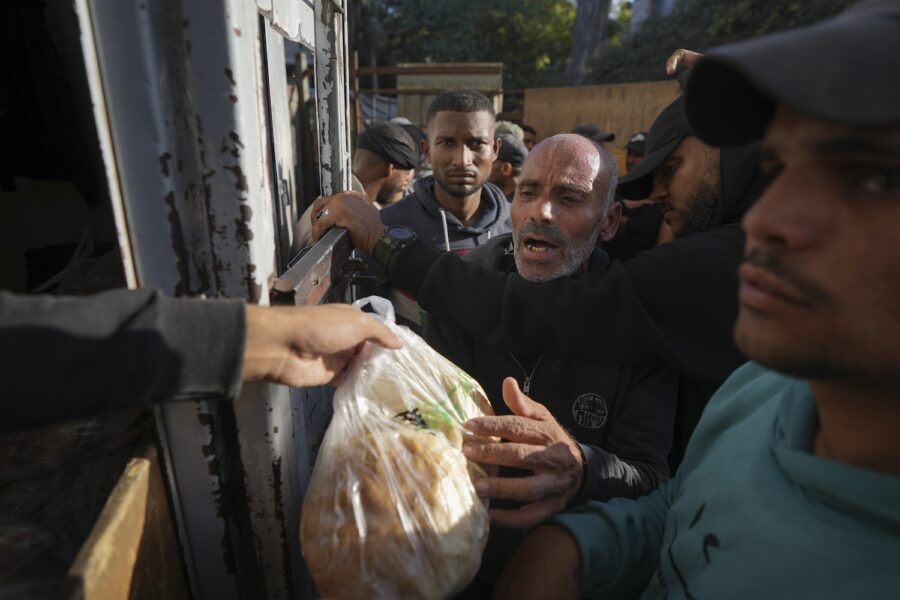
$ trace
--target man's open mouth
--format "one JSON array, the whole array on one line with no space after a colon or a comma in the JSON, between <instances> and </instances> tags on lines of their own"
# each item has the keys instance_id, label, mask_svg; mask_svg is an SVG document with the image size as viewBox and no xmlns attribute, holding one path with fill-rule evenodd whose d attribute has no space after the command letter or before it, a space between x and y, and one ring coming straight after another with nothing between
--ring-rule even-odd
<instances>
[{"instance_id":1,"label":"man's open mouth","mask_svg":"<svg viewBox=\"0 0 900 600\"><path fill-rule=\"evenodd\" d=\"M525 248L532 252L539 253L544 253L558 249L558 246L545 240L534 238L526 238L524 241Z\"/></svg>"}]
</instances>

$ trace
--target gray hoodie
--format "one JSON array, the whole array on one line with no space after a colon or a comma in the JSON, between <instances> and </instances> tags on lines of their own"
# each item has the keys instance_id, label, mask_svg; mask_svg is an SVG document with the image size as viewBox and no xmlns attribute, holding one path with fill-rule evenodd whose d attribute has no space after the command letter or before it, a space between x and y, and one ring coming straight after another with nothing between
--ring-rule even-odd
<instances>
[{"instance_id":1,"label":"gray hoodie","mask_svg":"<svg viewBox=\"0 0 900 600\"><path fill-rule=\"evenodd\" d=\"M435 181L433 176L428 176L415 181L413 193L407 196L397 203L384 208L380 213L382 221L385 225L403 225L414 231L423 242L439 251L452 251L463 255L471 249L484 244L493 237L511 232L509 203L499 188L488 182L483 183L481 197L481 206L476 216L476 221L468 226L463 225L454 215L442 209L436 199L434 193Z\"/></svg>"}]
</instances>

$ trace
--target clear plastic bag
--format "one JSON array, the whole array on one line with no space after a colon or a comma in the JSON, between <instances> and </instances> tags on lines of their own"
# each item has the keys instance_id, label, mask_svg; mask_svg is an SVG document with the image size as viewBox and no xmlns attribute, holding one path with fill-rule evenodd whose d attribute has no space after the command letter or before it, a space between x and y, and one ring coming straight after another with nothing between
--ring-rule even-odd
<instances>
[{"instance_id":1,"label":"clear plastic bag","mask_svg":"<svg viewBox=\"0 0 900 600\"><path fill-rule=\"evenodd\" d=\"M482 389L471 377L429 347L419 336L394 323L393 309L388 301L374 296L356 304L369 303L404 341L404 348L395 351L368 344L334 394L334 417L325 435L305 499L301 519L301 549L319 590L325 598L444 598L462 590L476 574L489 529L487 506L476 494L471 479L485 474L479 465L467 461L460 448L466 431L460 426L471 417L493 413Z\"/></svg>"}]
</instances>

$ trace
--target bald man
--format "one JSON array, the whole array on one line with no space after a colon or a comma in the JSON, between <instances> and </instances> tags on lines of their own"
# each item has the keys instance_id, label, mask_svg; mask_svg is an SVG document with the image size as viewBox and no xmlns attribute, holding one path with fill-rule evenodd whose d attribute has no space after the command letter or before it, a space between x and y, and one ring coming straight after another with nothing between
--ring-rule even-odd
<instances>
[{"instance_id":1,"label":"bald man","mask_svg":"<svg viewBox=\"0 0 900 600\"><path fill-rule=\"evenodd\" d=\"M524 530L566 507L592 499L606 499L616 496L638 497L668 479L667 455L671 447L678 381L672 370L660 365L621 365L547 353L523 354L514 349L477 341L455 323L430 319L425 331L426 340L482 383L498 416L472 420L466 426L476 434L500 437L508 443L466 445L465 452L474 460L500 466L499 476L477 480L476 488L483 497L492 498L492 528L481 571L464 597L488 597L495 578L523 535ZM469 252L465 259L504 273L516 272L531 282L545 282L560 278L601 279L612 264L603 251L596 248L597 239L608 240L617 232L621 207L613 201L618 171L611 155L597 144L579 135L563 134L549 138L535 146L525 161L511 209L512 234L498 236ZM317 200L317 207L329 209L329 220L348 228L357 239L380 227L366 211L365 200L351 193ZM565 298L541 308L562 322L582 317L560 310ZM483 291L462 280L452 282L477 297ZM314 235L321 235L328 227L317 223Z\"/></svg>"}]
</instances>

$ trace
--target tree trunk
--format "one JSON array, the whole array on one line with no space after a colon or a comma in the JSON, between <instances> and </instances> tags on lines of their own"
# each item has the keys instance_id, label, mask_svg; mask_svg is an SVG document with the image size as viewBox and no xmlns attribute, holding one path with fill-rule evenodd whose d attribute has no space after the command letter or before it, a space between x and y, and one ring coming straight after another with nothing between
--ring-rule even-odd
<instances>
[{"instance_id":1,"label":"tree trunk","mask_svg":"<svg viewBox=\"0 0 900 600\"><path fill-rule=\"evenodd\" d=\"M612 0L578 0L576 16L572 33L572 48L569 62L566 67L565 80L567 85L581 85L588 83L593 60L601 50L605 40L608 16Z\"/></svg>"}]
</instances>

